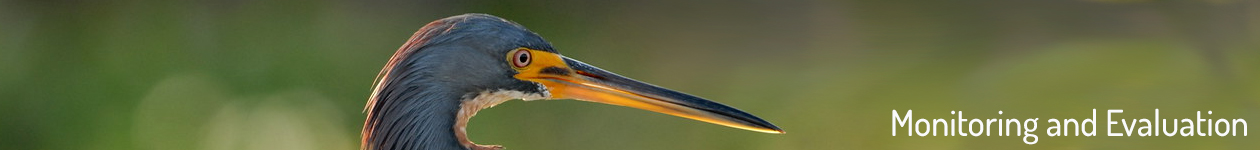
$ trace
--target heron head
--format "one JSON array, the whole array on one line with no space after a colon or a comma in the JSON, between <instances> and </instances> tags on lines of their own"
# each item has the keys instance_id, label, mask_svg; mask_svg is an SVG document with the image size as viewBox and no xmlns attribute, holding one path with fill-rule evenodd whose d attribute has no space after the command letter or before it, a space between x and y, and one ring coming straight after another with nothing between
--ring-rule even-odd
<instances>
[{"instance_id":1,"label":"heron head","mask_svg":"<svg viewBox=\"0 0 1260 150\"><path fill-rule=\"evenodd\" d=\"M416 84L443 87L438 89L456 93L464 93L460 96L453 130L462 145L470 149L496 149L499 147L472 144L467 138L463 131L468 119L479 110L510 100L568 99L601 103L636 108L735 128L768 133L784 133L781 129L757 117L729 106L691 95L642 82L616 74L562 55L538 35L513 22L493 16L482 14L467 14L443 19L428 24L415 34L410 41L401 48L383 71L372 99L367 109L372 112L376 102L389 95L381 92L403 85Z\"/></svg>"}]
</instances>

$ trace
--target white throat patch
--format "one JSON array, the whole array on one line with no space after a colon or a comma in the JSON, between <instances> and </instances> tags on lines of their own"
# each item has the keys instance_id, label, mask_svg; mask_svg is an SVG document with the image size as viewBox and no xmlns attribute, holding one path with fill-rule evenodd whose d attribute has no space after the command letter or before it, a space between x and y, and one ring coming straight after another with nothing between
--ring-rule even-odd
<instances>
[{"instance_id":1,"label":"white throat patch","mask_svg":"<svg viewBox=\"0 0 1260 150\"><path fill-rule=\"evenodd\" d=\"M480 110L494 106L513 99L521 99L527 101L546 99L548 96L537 94L530 94L519 91L505 90L491 90L481 92L471 98L465 98L462 103L458 112L454 128L456 135L456 137L463 146L472 150L496 150L503 149L503 147L498 145L479 145L474 143L466 137L466 126L469 120L473 116ZM545 89L543 93L546 93Z\"/></svg>"}]
</instances>

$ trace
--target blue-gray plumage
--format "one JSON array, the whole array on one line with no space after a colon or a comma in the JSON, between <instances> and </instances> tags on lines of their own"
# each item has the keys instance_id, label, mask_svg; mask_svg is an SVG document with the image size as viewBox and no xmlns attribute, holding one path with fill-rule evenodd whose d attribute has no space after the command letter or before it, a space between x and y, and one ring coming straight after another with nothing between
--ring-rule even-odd
<instances>
[{"instance_id":1,"label":"blue-gray plumage","mask_svg":"<svg viewBox=\"0 0 1260 150\"><path fill-rule=\"evenodd\" d=\"M536 34L515 23L493 16L482 14L466 14L437 20L421 28L393 56L379 75L374 91L365 109L368 115L363 128L362 150L413 150L426 149L437 150L498 149L502 147L477 145L466 139L463 126L476 111L512 99L574 99L633 107L749 130L773 133L782 133L781 129L761 119L731 107L690 95L633 80L560 55L549 44Z\"/></svg>"}]
</instances>

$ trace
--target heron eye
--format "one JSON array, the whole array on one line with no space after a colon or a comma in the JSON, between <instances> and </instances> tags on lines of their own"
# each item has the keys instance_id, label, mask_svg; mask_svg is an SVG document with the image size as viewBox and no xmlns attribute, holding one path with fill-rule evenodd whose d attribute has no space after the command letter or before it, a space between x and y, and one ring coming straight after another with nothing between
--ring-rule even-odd
<instances>
[{"instance_id":1,"label":"heron eye","mask_svg":"<svg viewBox=\"0 0 1260 150\"><path fill-rule=\"evenodd\" d=\"M531 62L531 53L527 50L517 50L512 53L512 62L514 66L519 68L522 67L528 66Z\"/></svg>"}]
</instances>

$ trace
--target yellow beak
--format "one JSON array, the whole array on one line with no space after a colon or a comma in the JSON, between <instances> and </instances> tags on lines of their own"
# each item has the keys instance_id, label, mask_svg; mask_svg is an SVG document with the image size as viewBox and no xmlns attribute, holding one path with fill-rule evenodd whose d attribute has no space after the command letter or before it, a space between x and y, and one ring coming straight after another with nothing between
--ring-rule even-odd
<instances>
[{"instance_id":1,"label":"yellow beak","mask_svg":"<svg viewBox=\"0 0 1260 150\"><path fill-rule=\"evenodd\" d=\"M786 132L772 124L757 117L734 108L698 97L627 78L598 68L564 56L544 51L525 49L519 49L529 51L533 54L532 63L527 66L515 68L520 72L513 77L522 80L536 82L546 86L552 99L572 99L630 107L687 118L730 127L760 132L781 134Z\"/></svg>"}]
</instances>

